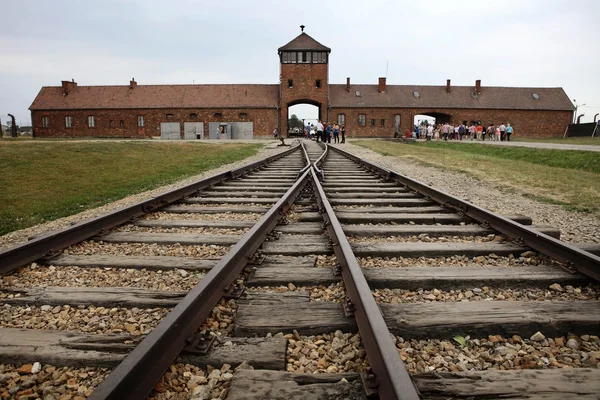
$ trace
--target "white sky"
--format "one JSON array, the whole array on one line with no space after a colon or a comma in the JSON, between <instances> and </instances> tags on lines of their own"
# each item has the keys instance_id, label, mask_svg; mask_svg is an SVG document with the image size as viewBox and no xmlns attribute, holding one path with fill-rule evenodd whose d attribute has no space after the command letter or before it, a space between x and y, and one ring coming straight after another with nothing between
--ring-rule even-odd
<instances>
[{"instance_id":1,"label":"white sky","mask_svg":"<svg viewBox=\"0 0 600 400\"><path fill-rule=\"evenodd\" d=\"M0 0L3 19L0 30L0 117L5 124L7 112L14 114L21 125L30 124L29 107L42 86L59 86L61 80L75 79L81 85L126 85L133 76L141 84L224 83L278 83L279 65L277 50L300 33L299 25L304 24L308 34L332 50L329 67L331 83L343 84L348 76L354 84L376 84L378 77L387 75L388 84L445 85L446 79L451 79L453 85L472 85L479 78L484 86L563 87L569 97L586 106L579 108L578 113L586 113L581 121L591 121L600 110L600 0L369 0L284 2L279 0L230 1L147 0Z\"/></svg>"}]
</instances>

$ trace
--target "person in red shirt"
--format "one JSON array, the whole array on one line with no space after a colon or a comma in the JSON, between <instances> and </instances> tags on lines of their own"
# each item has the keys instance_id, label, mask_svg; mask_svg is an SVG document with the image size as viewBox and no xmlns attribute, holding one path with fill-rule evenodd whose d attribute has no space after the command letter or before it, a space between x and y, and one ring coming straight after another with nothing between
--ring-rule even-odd
<instances>
[{"instance_id":1,"label":"person in red shirt","mask_svg":"<svg viewBox=\"0 0 600 400\"><path fill-rule=\"evenodd\" d=\"M476 128L477 135L477 139L482 141L483 127L480 122Z\"/></svg>"}]
</instances>

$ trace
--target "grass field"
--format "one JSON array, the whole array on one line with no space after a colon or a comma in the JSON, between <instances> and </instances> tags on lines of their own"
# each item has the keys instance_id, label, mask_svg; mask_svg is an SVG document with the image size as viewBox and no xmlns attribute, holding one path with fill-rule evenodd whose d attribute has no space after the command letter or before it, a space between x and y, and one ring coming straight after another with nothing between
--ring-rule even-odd
<instances>
[{"instance_id":1,"label":"grass field","mask_svg":"<svg viewBox=\"0 0 600 400\"><path fill-rule=\"evenodd\" d=\"M577 145L596 145L600 146L600 133L595 137L578 137L556 138L539 138L515 137L511 137L511 141L523 142L544 143L564 144Z\"/></svg>"},{"instance_id":2,"label":"grass field","mask_svg":"<svg viewBox=\"0 0 600 400\"><path fill-rule=\"evenodd\" d=\"M355 144L366 147L385 155L405 158L423 164L466 173L485 181L490 181L516 190L543 202L562 205L568 209L594 213L600 216L600 153L585 151L555 150L491 146L476 144L437 142L423 142L412 144L406 144L372 140L354 142Z\"/></svg>"},{"instance_id":3,"label":"grass field","mask_svg":"<svg viewBox=\"0 0 600 400\"><path fill-rule=\"evenodd\" d=\"M262 144L228 144L178 143L120 142L33 142L0 140L0 235L47 221L63 217L137 193L161 186L256 154Z\"/></svg>"}]
</instances>

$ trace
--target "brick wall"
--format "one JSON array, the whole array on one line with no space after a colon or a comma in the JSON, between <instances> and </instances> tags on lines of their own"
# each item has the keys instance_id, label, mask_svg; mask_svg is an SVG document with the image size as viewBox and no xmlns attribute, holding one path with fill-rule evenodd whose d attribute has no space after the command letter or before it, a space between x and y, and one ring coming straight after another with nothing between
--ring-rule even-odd
<instances>
[{"instance_id":1,"label":"brick wall","mask_svg":"<svg viewBox=\"0 0 600 400\"><path fill-rule=\"evenodd\" d=\"M406 109L384 108L331 108L326 118L330 121L338 121L338 114L345 114L347 137L394 137L394 115L401 115L400 133L412 130L414 116L429 113L437 113L450 114L450 123L459 123L465 121L480 121L486 126L490 123L509 123L513 126L515 135L527 137L562 137L571 120L573 112L567 111L538 111L504 110L475 110L453 109ZM365 126L358 126L359 114L364 114L366 118ZM375 126L370 125L374 118ZM380 120L384 120L383 127Z\"/></svg>"},{"instance_id":2,"label":"brick wall","mask_svg":"<svg viewBox=\"0 0 600 400\"><path fill-rule=\"evenodd\" d=\"M150 109L132 110L128 109L112 110L69 110L31 111L35 137L85 137L146 138L154 136L160 136L160 122L181 122L181 134L183 138L183 122L204 122L204 135L208 138L208 122L253 122L254 137L269 136L277 125L277 109L253 109ZM71 116L73 120L73 126L67 129L65 125L66 116ZM49 128L42 128L42 118L45 116L49 117ZM94 116L95 124L93 128L88 126L88 116ZM138 115L144 116L144 127L138 127ZM215 113L222 113L222 118L216 118ZM243 113L247 114L247 118L239 115ZM167 118L167 114L172 114L172 118ZM191 114L196 114L196 118L192 118Z\"/></svg>"},{"instance_id":3,"label":"brick wall","mask_svg":"<svg viewBox=\"0 0 600 400\"><path fill-rule=\"evenodd\" d=\"M328 101L328 64L281 64L281 80L280 78L281 91L280 132L284 132L287 126L288 112L288 105L300 104L305 103L315 105L320 107L320 115L323 120L326 116ZM289 87L289 80L293 80L293 87ZM317 87L317 80L320 80L320 87Z\"/></svg>"}]
</instances>

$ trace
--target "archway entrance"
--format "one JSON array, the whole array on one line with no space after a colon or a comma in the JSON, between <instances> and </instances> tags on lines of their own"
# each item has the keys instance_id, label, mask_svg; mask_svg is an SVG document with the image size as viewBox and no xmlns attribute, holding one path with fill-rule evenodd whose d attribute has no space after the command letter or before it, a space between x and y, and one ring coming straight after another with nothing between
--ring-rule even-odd
<instances>
[{"instance_id":1,"label":"archway entrance","mask_svg":"<svg viewBox=\"0 0 600 400\"><path fill-rule=\"evenodd\" d=\"M425 120L429 124L443 124L451 121L453 115L443 113L435 112L425 112L414 116L413 125L419 125L419 120L422 124Z\"/></svg>"},{"instance_id":2,"label":"archway entrance","mask_svg":"<svg viewBox=\"0 0 600 400\"><path fill-rule=\"evenodd\" d=\"M304 137L306 126L315 125L317 121L321 119L321 105L320 103L307 100L300 100L288 104L287 111L287 124L281 124L286 127L285 132L288 136L299 136Z\"/></svg>"}]
</instances>

